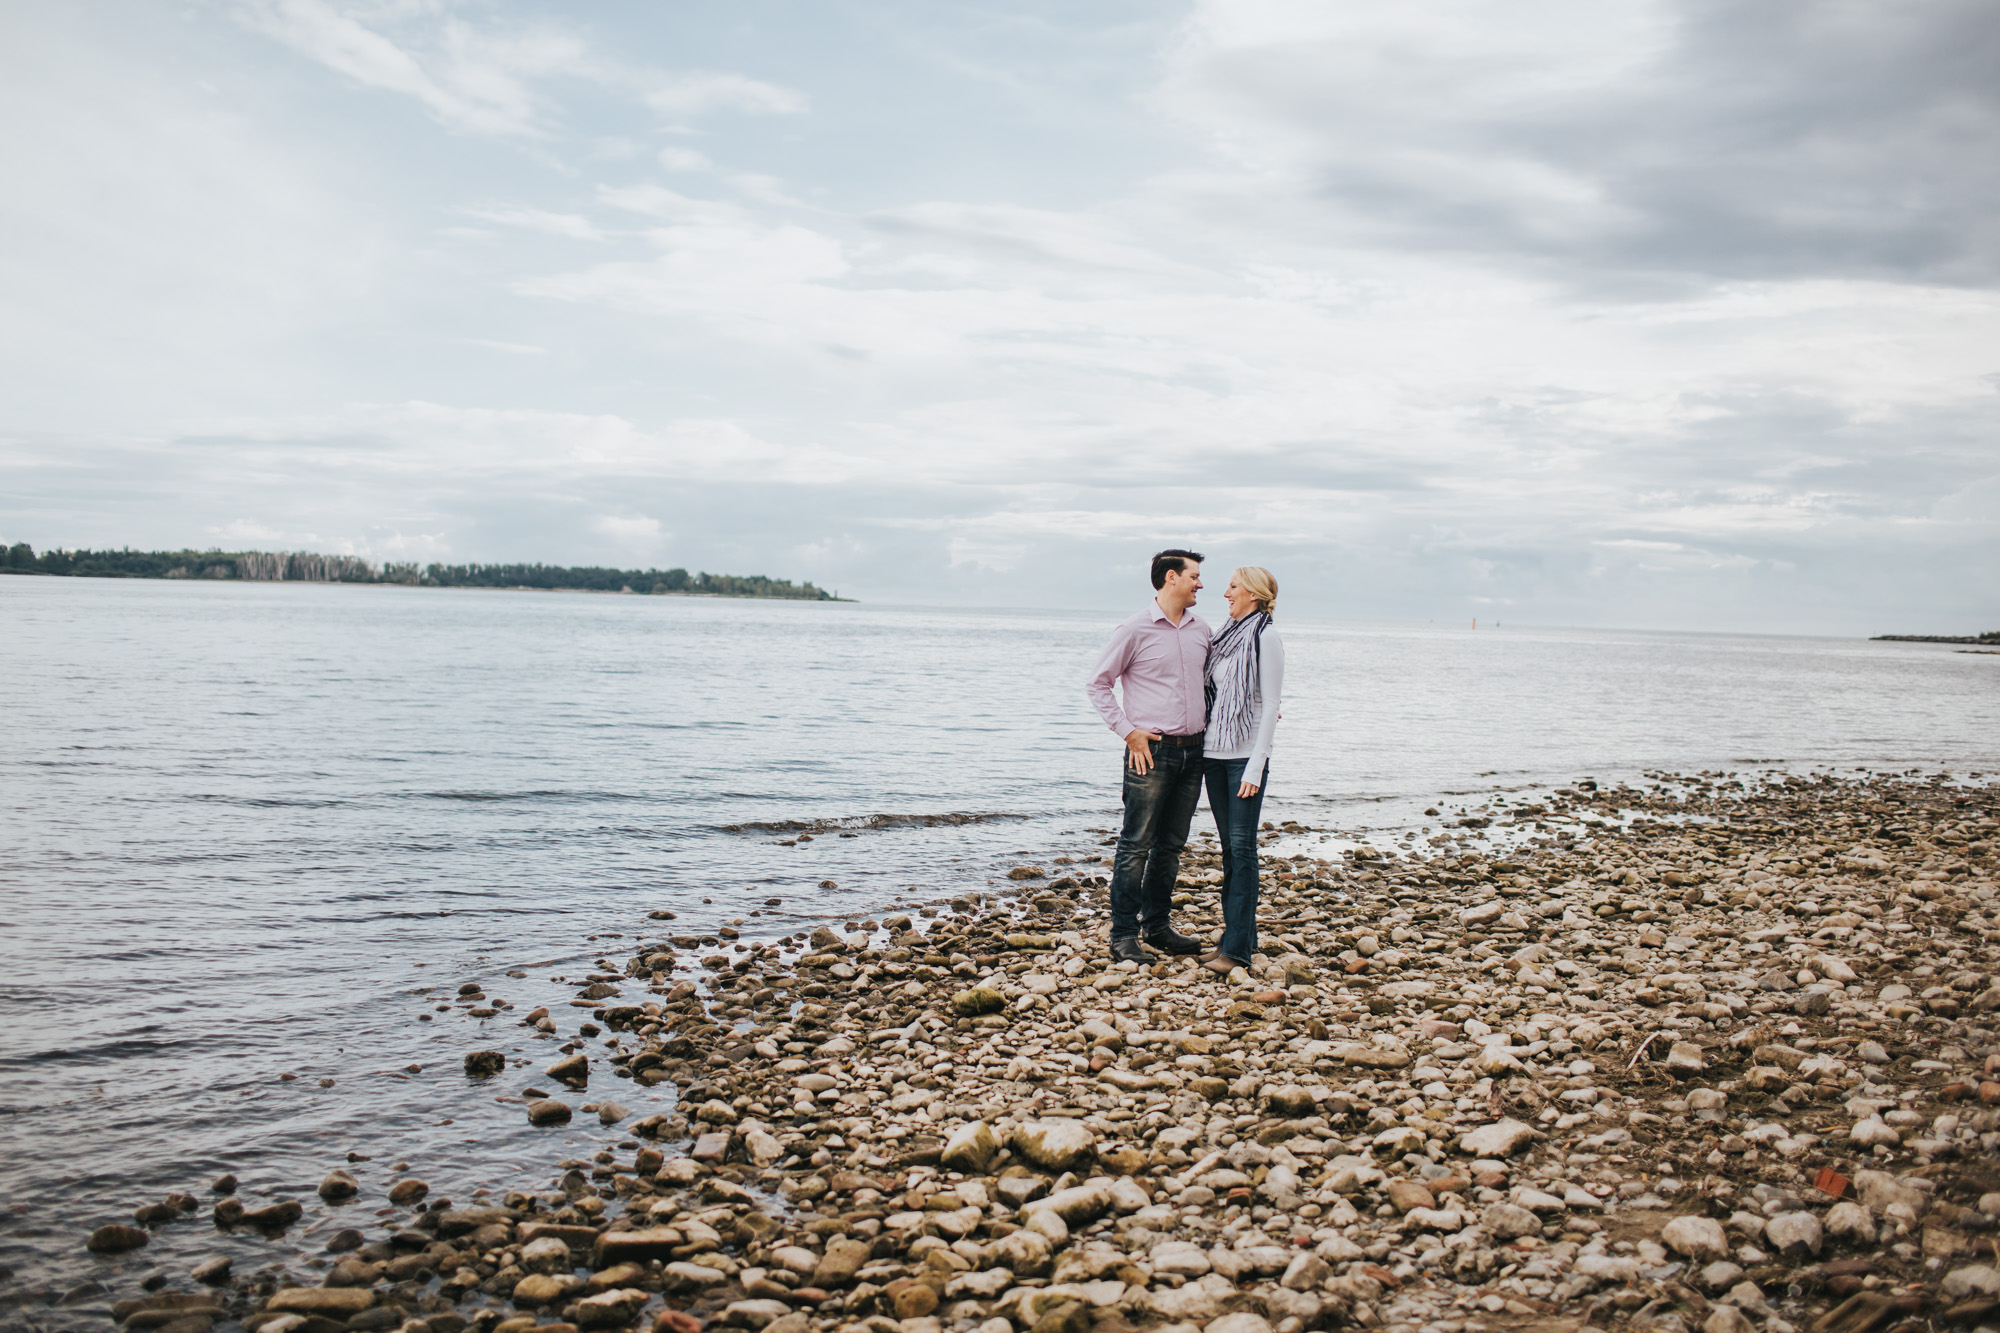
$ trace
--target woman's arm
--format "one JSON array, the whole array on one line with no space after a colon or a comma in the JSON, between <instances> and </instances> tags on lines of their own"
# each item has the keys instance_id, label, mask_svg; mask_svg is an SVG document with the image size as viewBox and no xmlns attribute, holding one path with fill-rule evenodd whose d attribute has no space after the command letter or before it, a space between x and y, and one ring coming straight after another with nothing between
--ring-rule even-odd
<instances>
[{"instance_id":1,"label":"woman's arm","mask_svg":"<svg viewBox=\"0 0 2000 1333\"><path fill-rule=\"evenodd\" d=\"M1244 768L1244 785L1253 787L1261 785L1265 764L1271 752L1275 729L1279 717L1284 669L1284 645L1275 628L1267 628L1260 644L1260 699L1252 750Z\"/></svg>"}]
</instances>

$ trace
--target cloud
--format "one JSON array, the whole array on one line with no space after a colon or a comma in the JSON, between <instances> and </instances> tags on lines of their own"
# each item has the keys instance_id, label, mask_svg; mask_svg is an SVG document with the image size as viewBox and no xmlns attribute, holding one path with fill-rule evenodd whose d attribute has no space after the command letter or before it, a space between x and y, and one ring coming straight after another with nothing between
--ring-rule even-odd
<instances>
[{"instance_id":1,"label":"cloud","mask_svg":"<svg viewBox=\"0 0 2000 1333\"><path fill-rule=\"evenodd\" d=\"M591 524L592 529L608 538L615 547L630 554L634 558L654 558L663 550L668 536L657 519L641 515L607 515L598 516Z\"/></svg>"},{"instance_id":2,"label":"cloud","mask_svg":"<svg viewBox=\"0 0 2000 1333\"><path fill-rule=\"evenodd\" d=\"M578 240L599 241L605 239L605 234L583 216L575 213L560 213L528 207L504 205L470 207L465 211L471 216L505 226Z\"/></svg>"},{"instance_id":3,"label":"cloud","mask_svg":"<svg viewBox=\"0 0 2000 1333\"><path fill-rule=\"evenodd\" d=\"M481 26L448 16L434 23L405 23L410 35L401 41L356 17L357 6L342 7L329 0L241 0L234 6L239 22L363 86L413 98L453 129L476 134L518 138L538 137L547 132L548 105L534 81L554 75L586 75L598 70L579 37L549 25Z\"/></svg>"},{"instance_id":4,"label":"cloud","mask_svg":"<svg viewBox=\"0 0 2000 1333\"><path fill-rule=\"evenodd\" d=\"M1969 615L2000 587L1994 253L1990 45L1966 2L1780 10L1685 0L1559 0L1504 12L1465 0L1408 8L1199 0L1176 27L932 10L878 29L834 8L802 10L782 43L684 6L595 11L565 27L512 0L218 0L218 8L97 25L45 6L0 57L0 339L16 373L0 398L0 522L31 540L180 543L240 519L382 552L769 569L874 597L1116 603L1147 551L1180 542L1279 571L1292 609L1395 615L1507 605L1510 619L1864 626L1927 608ZM281 62L219 13L299 54ZM754 45L757 74L721 72Z\"/></svg>"},{"instance_id":5,"label":"cloud","mask_svg":"<svg viewBox=\"0 0 2000 1333\"><path fill-rule=\"evenodd\" d=\"M1821 276L1991 284L2000 274L2000 173L1985 165L2000 160L2000 29L1981 0L1946 0L1915 6L1746 6L1710 3L1555 4L1503 11L1466 3L1416 7L1346 7L1269 1L1250 5L1200 3L1174 49L1162 104L1245 171L1280 180L1299 206L1348 239L1508 258L1598 284Z\"/></svg>"},{"instance_id":6,"label":"cloud","mask_svg":"<svg viewBox=\"0 0 2000 1333\"><path fill-rule=\"evenodd\" d=\"M664 77L644 94L645 103L663 114L674 117L695 117L718 112L734 112L756 115L803 115L810 106L804 93L733 72L693 70Z\"/></svg>"},{"instance_id":7,"label":"cloud","mask_svg":"<svg viewBox=\"0 0 2000 1333\"><path fill-rule=\"evenodd\" d=\"M669 146L659 150L658 159L664 169L676 172L705 172L713 169L713 164L707 156L696 150L675 146Z\"/></svg>"}]
</instances>

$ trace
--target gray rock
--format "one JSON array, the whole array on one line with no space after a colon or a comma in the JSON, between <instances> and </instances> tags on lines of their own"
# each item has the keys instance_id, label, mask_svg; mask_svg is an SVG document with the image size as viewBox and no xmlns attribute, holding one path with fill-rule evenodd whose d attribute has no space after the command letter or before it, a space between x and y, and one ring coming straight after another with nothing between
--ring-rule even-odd
<instances>
[{"instance_id":1,"label":"gray rock","mask_svg":"<svg viewBox=\"0 0 2000 1333\"><path fill-rule=\"evenodd\" d=\"M1539 1235L1543 1225L1536 1214L1523 1207L1508 1203L1496 1203L1485 1209L1480 1218L1482 1228L1497 1240L1510 1240L1529 1235Z\"/></svg>"},{"instance_id":2,"label":"gray rock","mask_svg":"<svg viewBox=\"0 0 2000 1333\"><path fill-rule=\"evenodd\" d=\"M2000 1295L2000 1271L1991 1265L1972 1265L1959 1268L1946 1275L1939 1289L1945 1300L1956 1301L1979 1295L1990 1296Z\"/></svg>"},{"instance_id":3,"label":"gray rock","mask_svg":"<svg viewBox=\"0 0 2000 1333\"><path fill-rule=\"evenodd\" d=\"M984 1174L1001 1146L990 1125L983 1121L975 1120L954 1129L947 1139L940 1156L941 1169L972 1175Z\"/></svg>"},{"instance_id":4,"label":"gray rock","mask_svg":"<svg viewBox=\"0 0 2000 1333\"><path fill-rule=\"evenodd\" d=\"M1789 1259L1797 1260L1808 1255L1818 1255L1823 1242L1822 1226L1819 1219L1809 1212L1780 1213L1766 1222L1765 1242Z\"/></svg>"},{"instance_id":5,"label":"gray rock","mask_svg":"<svg viewBox=\"0 0 2000 1333\"><path fill-rule=\"evenodd\" d=\"M1088 1156L1095 1148L1095 1138L1091 1131L1076 1121L1065 1119L1029 1121L1012 1130L1009 1142L1014 1151L1031 1163L1050 1171L1067 1171Z\"/></svg>"},{"instance_id":6,"label":"gray rock","mask_svg":"<svg viewBox=\"0 0 2000 1333\"><path fill-rule=\"evenodd\" d=\"M1661 1231L1661 1240L1673 1252L1695 1262L1706 1262L1726 1257L1730 1251L1727 1238L1720 1223L1708 1217L1688 1215L1674 1218Z\"/></svg>"},{"instance_id":7,"label":"gray rock","mask_svg":"<svg viewBox=\"0 0 2000 1333\"><path fill-rule=\"evenodd\" d=\"M1505 1159L1534 1141L1536 1131L1529 1125L1515 1119L1504 1119L1498 1122L1474 1129L1460 1139L1460 1151L1476 1158Z\"/></svg>"}]
</instances>

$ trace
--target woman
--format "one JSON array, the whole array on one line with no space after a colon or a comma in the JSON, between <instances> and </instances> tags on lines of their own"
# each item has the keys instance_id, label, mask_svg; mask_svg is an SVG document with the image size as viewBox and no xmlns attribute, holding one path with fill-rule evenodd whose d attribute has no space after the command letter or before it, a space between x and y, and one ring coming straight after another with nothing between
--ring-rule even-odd
<instances>
[{"instance_id":1,"label":"woman","mask_svg":"<svg viewBox=\"0 0 2000 1333\"><path fill-rule=\"evenodd\" d=\"M1233 967L1247 966L1257 944L1256 915L1259 888L1256 838L1268 772L1268 758L1278 717L1284 665L1283 641L1271 626L1278 585L1268 569L1247 567L1236 569L1224 593L1231 619L1213 638L1207 668L1209 710L1204 749L1204 779L1222 850L1224 931L1219 947L1202 961L1205 968L1225 976Z\"/></svg>"}]
</instances>

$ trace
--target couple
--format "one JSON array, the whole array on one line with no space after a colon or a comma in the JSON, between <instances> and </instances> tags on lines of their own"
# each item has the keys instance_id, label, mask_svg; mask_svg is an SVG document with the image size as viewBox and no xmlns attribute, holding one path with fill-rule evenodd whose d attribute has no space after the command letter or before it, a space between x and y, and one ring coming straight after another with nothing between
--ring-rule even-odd
<instances>
[{"instance_id":1,"label":"couple","mask_svg":"<svg viewBox=\"0 0 2000 1333\"><path fill-rule=\"evenodd\" d=\"M1123 786L1124 819L1111 876L1111 955L1119 961L1150 962L1145 945L1177 956L1202 953L1202 943L1173 929L1169 912L1180 861L1204 780L1222 851L1224 931L1220 944L1201 963L1219 975L1248 964L1257 943L1258 868L1256 838L1282 684L1285 651L1271 624L1278 586L1268 569L1238 567L1223 594L1231 619L1216 633L1192 610L1201 586L1199 553L1171 548L1152 557L1153 604L1119 626L1086 685L1091 702L1127 747Z\"/></svg>"}]
</instances>

